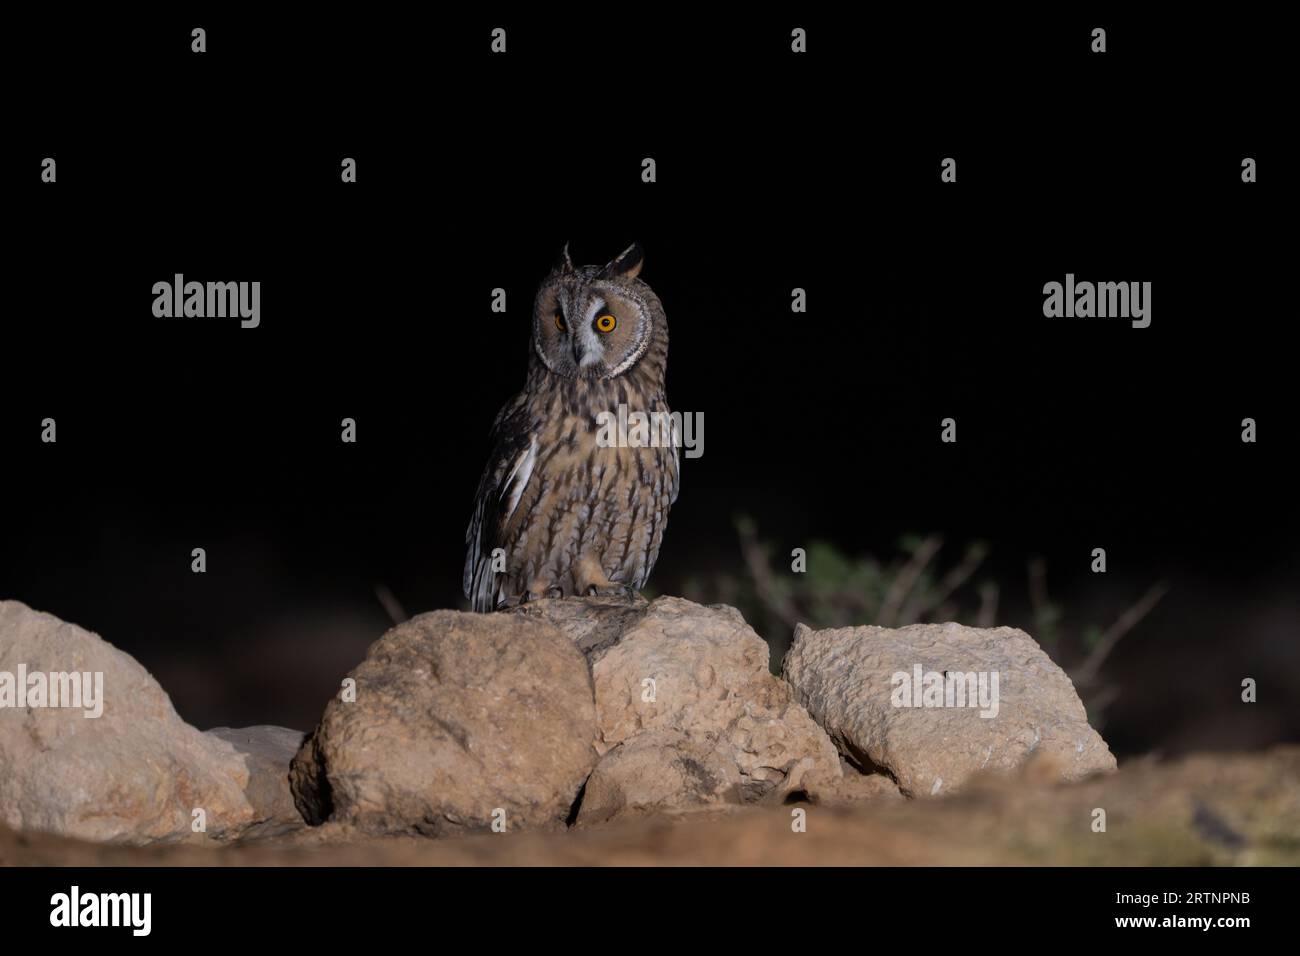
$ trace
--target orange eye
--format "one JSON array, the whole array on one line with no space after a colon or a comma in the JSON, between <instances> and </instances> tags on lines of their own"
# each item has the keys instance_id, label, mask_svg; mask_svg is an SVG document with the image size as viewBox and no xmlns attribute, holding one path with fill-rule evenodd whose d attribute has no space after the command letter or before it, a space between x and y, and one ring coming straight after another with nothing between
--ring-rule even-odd
<instances>
[{"instance_id":1,"label":"orange eye","mask_svg":"<svg viewBox=\"0 0 1300 956\"><path fill-rule=\"evenodd\" d=\"M615 317L610 314L604 314L597 318L595 322L595 328L602 333L610 333L615 329L617 322Z\"/></svg>"},{"instance_id":2,"label":"orange eye","mask_svg":"<svg viewBox=\"0 0 1300 956\"><path fill-rule=\"evenodd\" d=\"M565 331L567 327L561 312L557 311L554 317L556 328L561 332Z\"/></svg>"}]
</instances>

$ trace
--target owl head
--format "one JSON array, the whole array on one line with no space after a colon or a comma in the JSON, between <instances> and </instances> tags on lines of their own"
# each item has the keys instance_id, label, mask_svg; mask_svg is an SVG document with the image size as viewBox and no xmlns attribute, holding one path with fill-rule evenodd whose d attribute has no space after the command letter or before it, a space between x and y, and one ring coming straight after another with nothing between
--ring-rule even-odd
<instances>
[{"instance_id":1,"label":"owl head","mask_svg":"<svg viewBox=\"0 0 1300 956\"><path fill-rule=\"evenodd\" d=\"M537 357L552 374L571 379L610 379L624 374L637 365L655 341L666 344L666 322L661 303L647 284L637 278L643 263L643 249L637 242L604 266L574 266L566 245L561 258L539 288L534 307L533 347Z\"/></svg>"}]
</instances>

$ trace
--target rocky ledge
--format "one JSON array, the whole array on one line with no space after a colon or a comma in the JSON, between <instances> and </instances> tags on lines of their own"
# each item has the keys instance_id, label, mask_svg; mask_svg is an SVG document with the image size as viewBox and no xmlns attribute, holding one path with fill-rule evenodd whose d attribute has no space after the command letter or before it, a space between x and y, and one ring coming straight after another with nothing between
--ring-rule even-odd
<instances>
[{"instance_id":1,"label":"rocky ledge","mask_svg":"<svg viewBox=\"0 0 1300 956\"><path fill-rule=\"evenodd\" d=\"M358 839L584 830L618 821L710 819L746 808L880 806L964 790L974 775L1012 772L1029 762L1056 781L1075 781L1115 767L1113 755L1092 728L1066 675L1022 631L943 625L798 631L779 677L771 672L768 646L733 608L664 597L650 602L600 598L547 600L491 616L442 610L418 616L385 632L341 683L311 735L273 726L201 732L180 719L163 689L138 663L94 634L13 601L0 602L0 824L14 832L50 834L109 844L302 842L341 832ZM65 706L81 675L102 675L97 709ZM62 706L51 705L52 690L62 681Z\"/></svg>"}]
</instances>

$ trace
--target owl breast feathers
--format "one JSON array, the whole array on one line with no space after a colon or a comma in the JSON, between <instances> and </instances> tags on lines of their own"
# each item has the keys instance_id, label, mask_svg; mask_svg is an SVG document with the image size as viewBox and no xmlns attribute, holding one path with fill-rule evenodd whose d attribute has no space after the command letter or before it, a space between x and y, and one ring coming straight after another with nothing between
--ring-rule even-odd
<instances>
[{"instance_id":1,"label":"owl breast feathers","mask_svg":"<svg viewBox=\"0 0 1300 956\"><path fill-rule=\"evenodd\" d=\"M475 611L484 612L544 597L631 594L645 584L657 559L669 511L679 488L679 449L675 431L650 429L650 440L609 441L620 432L608 422L640 413L656 423L669 421L664 386L668 340L666 319L659 298L638 276L643 259L637 244L603 267L574 267L567 251L539 288L534 305L529 368L525 388L499 412L492 430L493 447L479 486L469 527L463 588Z\"/></svg>"}]
</instances>

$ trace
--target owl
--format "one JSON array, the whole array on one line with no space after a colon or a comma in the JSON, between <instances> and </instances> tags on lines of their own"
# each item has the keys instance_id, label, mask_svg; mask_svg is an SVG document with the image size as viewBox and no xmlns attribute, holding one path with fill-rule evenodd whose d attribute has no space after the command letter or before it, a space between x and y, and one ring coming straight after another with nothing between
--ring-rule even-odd
<instances>
[{"instance_id":1,"label":"owl","mask_svg":"<svg viewBox=\"0 0 1300 956\"><path fill-rule=\"evenodd\" d=\"M639 412L660 423L669 421L665 392L668 329L661 301L640 276L643 250L635 243L607 265L574 267L566 245L561 258L540 286L534 302L527 378L523 391L503 406L492 427L492 450L480 482L468 531L463 589L474 610L482 613L547 597L602 595L631 597L644 585L657 561L669 511L679 491L679 443L674 432L650 429L650 441L622 440L626 431L611 423Z\"/></svg>"}]
</instances>

